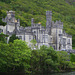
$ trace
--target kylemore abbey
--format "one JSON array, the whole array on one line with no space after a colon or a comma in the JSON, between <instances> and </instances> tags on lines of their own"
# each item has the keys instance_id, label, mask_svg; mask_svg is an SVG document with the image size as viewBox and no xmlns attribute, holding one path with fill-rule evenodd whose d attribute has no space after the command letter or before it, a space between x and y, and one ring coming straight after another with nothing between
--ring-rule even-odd
<instances>
[{"instance_id":1,"label":"kylemore abbey","mask_svg":"<svg viewBox=\"0 0 75 75\"><path fill-rule=\"evenodd\" d=\"M20 26L20 20L18 20L20 19L16 20L15 15L15 11L8 11L7 14L6 18L3 18L2 21L7 23L6 26L0 26L0 33L3 32L5 34L9 35L9 37L7 37L7 44L9 41L9 39L12 34L17 34L15 35L19 37L18 38L24 41L28 42L28 45L30 48L32 43L30 41L34 39L37 41L36 45L39 49L41 47L39 46L45 45L49 47L50 46L51 46L56 50L72 50L72 36L66 33L63 29L63 22L59 21L61 20L55 22L53 21L52 20L52 11L46 11L46 27L44 27L40 24L42 23L37 23L37 25L34 21L34 18L31 19L31 26L29 27L24 27Z\"/></svg>"}]
</instances>

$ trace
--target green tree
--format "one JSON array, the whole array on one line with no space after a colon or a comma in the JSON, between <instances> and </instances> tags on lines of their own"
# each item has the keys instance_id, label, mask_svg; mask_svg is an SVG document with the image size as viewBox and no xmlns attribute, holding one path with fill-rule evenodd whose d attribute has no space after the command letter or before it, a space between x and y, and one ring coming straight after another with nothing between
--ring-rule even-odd
<instances>
[{"instance_id":1,"label":"green tree","mask_svg":"<svg viewBox=\"0 0 75 75\"><path fill-rule=\"evenodd\" d=\"M12 43L15 41L13 40L20 39L14 34L10 37L9 42L13 42Z\"/></svg>"},{"instance_id":2,"label":"green tree","mask_svg":"<svg viewBox=\"0 0 75 75\"><path fill-rule=\"evenodd\" d=\"M31 71L32 73L36 73L39 72L40 74L40 56L38 50L32 50L31 53Z\"/></svg>"},{"instance_id":3,"label":"green tree","mask_svg":"<svg viewBox=\"0 0 75 75\"><path fill-rule=\"evenodd\" d=\"M5 26L6 24L6 23L2 21L2 16L3 18L1 8L0 10L0 25L1 25Z\"/></svg>"},{"instance_id":4,"label":"green tree","mask_svg":"<svg viewBox=\"0 0 75 75\"><path fill-rule=\"evenodd\" d=\"M75 54L70 54L70 60L73 62L75 62Z\"/></svg>"},{"instance_id":5,"label":"green tree","mask_svg":"<svg viewBox=\"0 0 75 75\"><path fill-rule=\"evenodd\" d=\"M1 42L6 43L7 42L6 37L7 37L9 36L2 33L0 33L0 41L3 41Z\"/></svg>"},{"instance_id":6,"label":"green tree","mask_svg":"<svg viewBox=\"0 0 75 75\"><path fill-rule=\"evenodd\" d=\"M9 51L9 45L5 43L0 42L0 72L7 72L7 70L9 66L9 64L7 64L11 61L8 60L8 56L9 58L11 57L7 55L10 54Z\"/></svg>"},{"instance_id":7,"label":"green tree","mask_svg":"<svg viewBox=\"0 0 75 75\"><path fill-rule=\"evenodd\" d=\"M40 59L41 63L41 68L43 72L47 72L58 71L59 70L57 66L58 66L58 57L56 51L53 51L55 50L51 47L43 46L41 47L39 52L41 53L39 54L42 54L40 58L42 59Z\"/></svg>"},{"instance_id":8,"label":"green tree","mask_svg":"<svg viewBox=\"0 0 75 75\"><path fill-rule=\"evenodd\" d=\"M53 71L54 72L59 70L58 68L58 64L57 60L58 62L58 57L56 53L57 52L53 50L53 48L45 46L43 46L38 50L33 50L31 56L32 54L31 59L31 68L32 72L38 73L36 72L41 73L47 73L48 71L48 73Z\"/></svg>"},{"instance_id":9,"label":"green tree","mask_svg":"<svg viewBox=\"0 0 75 75\"><path fill-rule=\"evenodd\" d=\"M14 40L14 42L12 43L6 44L0 43L0 72L19 72L24 71L25 73L29 73L29 70L28 70L30 67L30 63L31 51L28 47L26 43L27 42L25 42L21 40Z\"/></svg>"},{"instance_id":10,"label":"green tree","mask_svg":"<svg viewBox=\"0 0 75 75\"><path fill-rule=\"evenodd\" d=\"M72 62L70 60L70 54L66 53L68 52L63 51L59 51L57 52L59 61L58 60L59 64L59 69L62 70L67 70L67 69L72 67Z\"/></svg>"}]
</instances>

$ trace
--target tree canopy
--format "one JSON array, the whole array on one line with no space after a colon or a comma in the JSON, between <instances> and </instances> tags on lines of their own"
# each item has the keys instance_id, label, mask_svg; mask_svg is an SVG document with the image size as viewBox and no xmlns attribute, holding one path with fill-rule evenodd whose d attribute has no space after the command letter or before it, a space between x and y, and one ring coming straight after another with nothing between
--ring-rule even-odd
<instances>
[{"instance_id":1,"label":"tree canopy","mask_svg":"<svg viewBox=\"0 0 75 75\"><path fill-rule=\"evenodd\" d=\"M19 39L19 38L14 34L10 37L9 42L14 42L14 40Z\"/></svg>"},{"instance_id":2,"label":"tree canopy","mask_svg":"<svg viewBox=\"0 0 75 75\"><path fill-rule=\"evenodd\" d=\"M7 37L9 36L2 33L0 33L0 42L2 42L6 43L7 41Z\"/></svg>"},{"instance_id":3,"label":"tree canopy","mask_svg":"<svg viewBox=\"0 0 75 75\"><path fill-rule=\"evenodd\" d=\"M0 72L18 72L25 71L23 72L27 73L29 68L30 68L30 64L29 66L30 63L31 51L28 47L26 43L27 42L25 42L21 40L14 40L14 42L12 43L7 44L3 43L0 42Z\"/></svg>"}]
</instances>

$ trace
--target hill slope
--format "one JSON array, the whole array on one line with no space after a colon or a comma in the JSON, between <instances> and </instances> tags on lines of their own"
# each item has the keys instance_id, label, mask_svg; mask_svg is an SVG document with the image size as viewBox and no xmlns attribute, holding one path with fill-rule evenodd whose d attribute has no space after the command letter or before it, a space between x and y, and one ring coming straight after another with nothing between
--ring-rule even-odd
<instances>
[{"instance_id":1,"label":"hill slope","mask_svg":"<svg viewBox=\"0 0 75 75\"><path fill-rule=\"evenodd\" d=\"M74 42L75 40L75 7L74 0L0 0L1 11L2 11L4 17L6 15L6 11L8 10L12 10L16 11L16 18L19 18L21 22L21 25L25 27L26 26L30 26L31 24L31 18L34 18L35 20L35 22L41 22L44 27L46 24L46 18L45 13L47 10L51 10L53 13L53 15L52 20L56 21L57 20L61 20L64 24L64 30L67 30L65 31L73 36L73 40ZM75 45L75 44L73 41L73 48Z\"/></svg>"}]
</instances>

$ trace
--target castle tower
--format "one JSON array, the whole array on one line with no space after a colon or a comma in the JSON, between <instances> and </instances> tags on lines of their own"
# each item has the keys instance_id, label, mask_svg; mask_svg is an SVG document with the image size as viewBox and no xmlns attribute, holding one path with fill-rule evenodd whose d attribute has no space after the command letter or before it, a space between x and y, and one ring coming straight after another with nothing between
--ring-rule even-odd
<instances>
[{"instance_id":1,"label":"castle tower","mask_svg":"<svg viewBox=\"0 0 75 75\"><path fill-rule=\"evenodd\" d=\"M16 26L18 30L20 25L20 20L18 20L20 19L16 20L15 15L15 11L7 11L7 15L5 19L6 24L7 22L6 29L6 35L8 31L9 33L10 31L10 33L14 31L15 29L16 31Z\"/></svg>"},{"instance_id":2,"label":"castle tower","mask_svg":"<svg viewBox=\"0 0 75 75\"><path fill-rule=\"evenodd\" d=\"M53 43L55 49L57 50L61 50L62 48L62 43L63 31L63 22L59 21L61 20L57 21L57 19L55 23L53 21L52 24L52 29L51 33L52 31L51 35L53 36L53 41L54 45Z\"/></svg>"},{"instance_id":3,"label":"castle tower","mask_svg":"<svg viewBox=\"0 0 75 75\"><path fill-rule=\"evenodd\" d=\"M15 11L7 11L7 16L8 18L15 17Z\"/></svg>"},{"instance_id":4,"label":"castle tower","mask_svg":"<svg viewBox=\"0 0 75 75\"><path fill-rule=\"evenodd\" d=\"M15 22L15 11L7 11L7 21L10 22Z\"/></svg>"},{"instance_id":5,"label":"castle tower","mask_svg":"<svg viewBox=\"0 0 75 75\"><path fill-rule=\"evenodd\" d=\"M51 27L52 15L52 11L46 11L46 28L47 28Z\"/></svg>"},{"instance_id":6,"label":"castle tower","mask_svg":"<svg viewBox=\"0 0 75 75\"><path fill-rule=\"evenodd\" d=\"M51 28L52 16L52 11L46 11L46 29L49 35L51 35Z\"/></svg>"}]
</instances>

